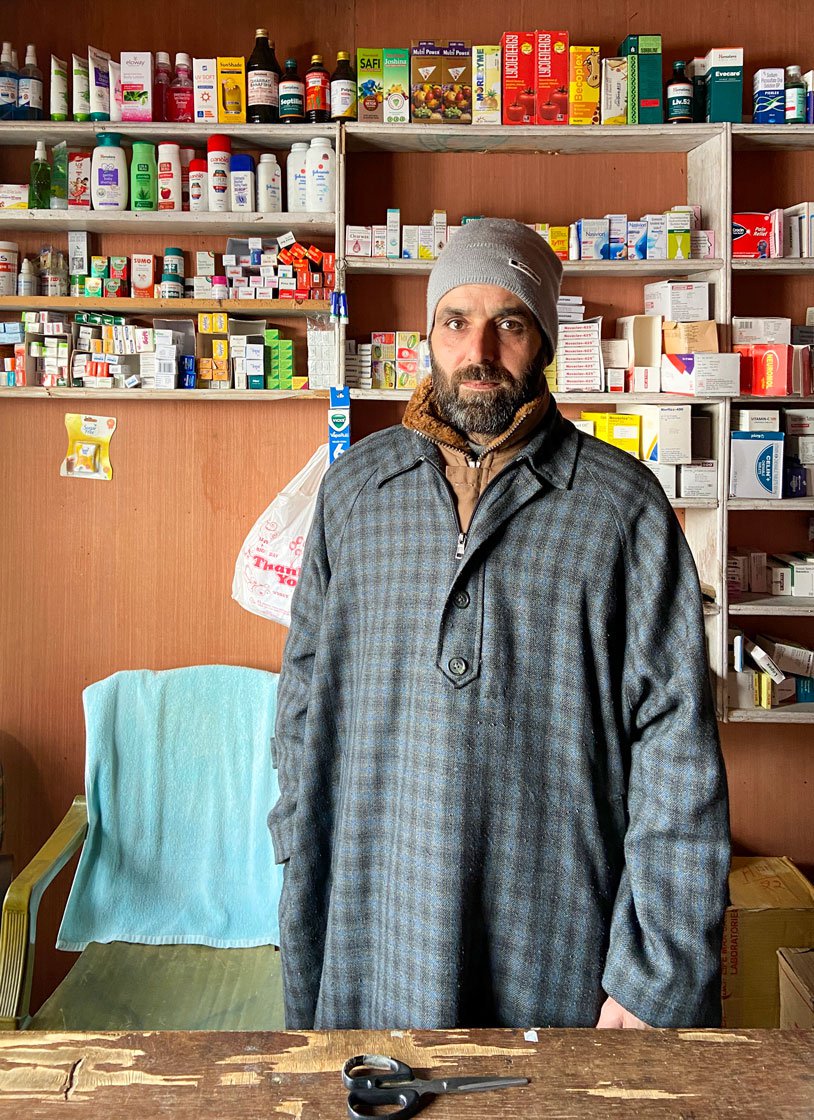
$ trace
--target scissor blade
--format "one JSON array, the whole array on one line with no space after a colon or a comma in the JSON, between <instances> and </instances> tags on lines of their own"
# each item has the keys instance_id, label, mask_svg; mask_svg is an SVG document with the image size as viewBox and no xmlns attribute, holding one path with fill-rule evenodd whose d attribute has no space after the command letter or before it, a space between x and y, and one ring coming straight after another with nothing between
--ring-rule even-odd
<instances>
[{"instance_id":1,"label":"scissor blade","mask_svg":"<svg viewBox=\"0 0 814 1120\"><path fill-rule=\"evenodd\" d=\"M495 1077L477 1077L471 1076L440 1079L424 1083L421 1091L429 1093L447 1093L485 1091L504 1088L521 1086L529 1083L529 1079L525 1078Z\"/></svg>"}]
</instances>

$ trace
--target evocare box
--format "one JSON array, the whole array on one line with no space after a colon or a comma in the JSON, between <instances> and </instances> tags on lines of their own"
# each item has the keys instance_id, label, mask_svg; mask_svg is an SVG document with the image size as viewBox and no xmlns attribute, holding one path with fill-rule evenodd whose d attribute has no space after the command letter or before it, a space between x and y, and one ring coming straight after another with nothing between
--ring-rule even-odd
<instances>
[{"instance_id":1,"label":"evocare box","mask_svg":"<svg viewBox=\"0 0 814 1120\"><path fill-rule=\"evenodd\" d=\"M732 858L729 882L731 905L726 909L722 950L722 1027L777 1028L780 1024L779 974L776 951L782 947L814 948L814 887L787 857L736 857Z\"/></svg>"}]
</instances>

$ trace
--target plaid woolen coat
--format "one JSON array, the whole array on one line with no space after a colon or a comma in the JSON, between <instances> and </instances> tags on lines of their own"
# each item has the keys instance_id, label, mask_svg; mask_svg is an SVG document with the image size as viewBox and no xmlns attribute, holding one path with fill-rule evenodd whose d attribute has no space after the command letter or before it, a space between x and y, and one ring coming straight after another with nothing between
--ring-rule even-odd
<instances>
[{"instance_id":1,"label":"plaid woolen coat","mask_svg":"<svg viewBox=\"0 0 814 1120\"><path fill-rule=\"evenodd\" d=\"M606 993L649 1024L666 1027L720 1024L719 959L730 855L726 784L709 684L700 593L693 559L668 500L652 474L631 456L577 431L552 404L539 430L480 497L461 557L455 508L437 447L419 433L395 426L364 439L330 468L323 482L294 600L279 687L274 753L282 796L269 817L277 861L287 863L279 919L287 1028L449 1028L455 1026L594 1026Z\"/></svg>"}]
</instances>

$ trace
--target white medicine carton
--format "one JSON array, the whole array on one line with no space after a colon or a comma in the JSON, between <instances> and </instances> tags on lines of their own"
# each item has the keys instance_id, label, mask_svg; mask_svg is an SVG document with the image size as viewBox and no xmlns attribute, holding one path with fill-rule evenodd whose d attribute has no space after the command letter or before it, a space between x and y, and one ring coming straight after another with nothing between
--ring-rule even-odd
<instances>
[{"instance_id":1,"label":"white medicine carton","mask_svg":"<svg viewBox=\"0 0 814 1120\"><path fill-rule=\"evenodd\" d=\"M732 431L731 437L730 482L729 497L781 499L784 437L782 433L772 432Z\"/></svg>"},{"instance_id":2,"label":"white medicine carton","mask_svg":"<svg viewBox=\"0 0 814 1120\"><path fill-rule=\"evenodd\" d=\"M705 281L688 282L670 279L644 285L644 308L646 314L663 316L665 320L676 322L687 322L704 321L709 319L709 283Z\"/></svg>"},{"instance_id":3,"label":"white medicine carton","mask_svg":"<svg viewBox=\"0 0 814 1120\"><path fill-rule=\"evenodd\" d=\"M645 405L628 407L627 412L641 416L641 460L663 464L691 463L692 459L691 448L691 405L662 406Z\"/></svg>"}]
</instances>

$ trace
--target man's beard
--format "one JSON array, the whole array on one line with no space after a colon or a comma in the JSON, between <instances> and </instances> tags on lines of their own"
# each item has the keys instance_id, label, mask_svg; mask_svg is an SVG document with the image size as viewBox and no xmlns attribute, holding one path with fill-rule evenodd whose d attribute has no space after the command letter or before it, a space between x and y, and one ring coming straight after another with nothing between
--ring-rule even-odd
<instances>
[{"instance_id":1,"label":"man's beard","mask_svg":"<svg viewBox=\"0 0 814 1120\"><path fill-rule=\"evenodd\" d=\"M497 436L508 428L520 408L540 394L544 379L545 360L544 345L519 378L515 378L500 363L486 362L466 366L446 375L431 352L433 399L438 416L463 433ZM460 397L460 384L465 381L492 381L500 383L493 389L467 392L464 397Z\"/></svg>"}]
</instances>

